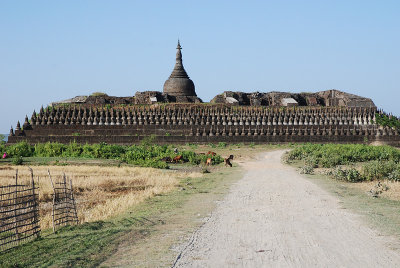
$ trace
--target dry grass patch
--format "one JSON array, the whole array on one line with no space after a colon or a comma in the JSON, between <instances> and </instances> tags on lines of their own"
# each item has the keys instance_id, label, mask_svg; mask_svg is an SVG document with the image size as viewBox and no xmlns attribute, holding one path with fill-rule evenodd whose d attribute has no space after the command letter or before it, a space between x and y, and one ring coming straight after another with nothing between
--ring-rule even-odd
<instances>
[{"instance_id":1,"label":"dry grass patch","mask_svg":"<svg viewBox=\"0 0 400 268\"><path fill-rule=\"evenodd\" d=\"M381 189L385 189L379 194L379 197L385 198L390 200L399 201L400 201L400 182L396 182L387 180L382 180L384 181L373 181L368 182L352 183L348 183L348 186L352 188L358 189L369 194L371 190L373 191L377 189L377 188ZM377 187L377 186L379 182L382 186L381 187Z\"/></svg>"},{"instance_id":2,"label":"dry grass patch","mask_svg":"<svg viewBox=\"0 0 400 268\"><path fill-rule=\"evenodd\" d=\"M345 185L351 188L360 190L365 193L372 196L375 191L380 191L378 196L384 198L395 201L400 201L400 182L393 181L389 180L372 180L374 181L352 182L340 181L340 183ZM332 169L328 168L315 168L314 171L315 174L324 175L328 173ZM362 167L364 163L354 163L351 167L361 172ZM350 166L341 166L343 169L350 168Z\"/></svg>"},{"instance_id":3,"label":"dry grass patch","mask_svg":"<svg viewBox=\"0 0 400 268\"><path fill-rule=\"evenodd\" d=\"M53 180L60 180L64 172L69 179L72 179L77 206L79 222L90 222L105 219L123 212L128 208L150 197L167 192L171 190L178 185L180 179L187 177L199 177L203 175L196 172L181 172L149 168L131 167L110 167L88 166L35 166L33 169L36 180L39 177L40 220L42 229L51 227L51 197L52 191L51 184L46 170L50 169ZM15 169L19 169L19 182L28 182L30 178L30 174L27 167L3 166L0 169L0 185L15 184Z\"/></svg>"}]
</instances>

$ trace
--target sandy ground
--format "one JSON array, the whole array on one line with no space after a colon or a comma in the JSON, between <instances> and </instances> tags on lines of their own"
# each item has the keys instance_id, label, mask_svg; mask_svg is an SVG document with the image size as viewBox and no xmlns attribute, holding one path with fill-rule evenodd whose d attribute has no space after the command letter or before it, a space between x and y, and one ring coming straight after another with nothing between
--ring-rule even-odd
<instances>
[{"instance_id":1,"label":"sandy ground","mask_svg":"<svg viewBox=\"0 0 400 268\"><path fill-rule=\"evenodd\" d=\"M232 187L230 192L201 227L193 235L188 244L184 245L173 267L400 267L400 253L394 249L399 245L394 238L382 235L366 226L360 217L340 207L339 200L306 179L293 168L280 163L280 159L284 151L275 151L264 154L259 160L245 163L246 175Z\"/></svg>"}]
</instances>

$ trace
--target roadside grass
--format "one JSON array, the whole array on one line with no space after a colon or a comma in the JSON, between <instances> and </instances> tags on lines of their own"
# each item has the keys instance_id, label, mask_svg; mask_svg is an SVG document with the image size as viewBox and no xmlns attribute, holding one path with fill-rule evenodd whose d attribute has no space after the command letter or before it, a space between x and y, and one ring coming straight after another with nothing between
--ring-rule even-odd
<instances>
[{"instance_id":1,"label":"roadside grass","mask_svg":"<svg viewBox=\"0 0 400 268\"><path fill-rule=\"evenodd\" d=\"M339 199L344 209L349 209L364 217L366 222L373 228L385 234L400 237L400 215L398 212L400 208L400 183L397 178L397 171L400 166L400 149L393 147L385 146L352 145L332 144L308 144L300 146L289 152L283 157L283 161L295 167L302 173L313 182L334 195Z\"/></svg>"},{"instance_id":2,"label":"roadside grass","mask_svg":"<svg viewBox=\"0 0 400 268\"><path fill-rule=\"evenodd\" d=\"M136 243L132 243L132 235L128 233L124 236L117 252L105 262L100 267L171 267L181 249L189 240L192 235L204 222L204 218L209 216L217 204L217 201L222 199L229 190L231 185L242 177L243 171L240 167L236 166L232 168L217 169L205 175L201 181L196 179L186 180L181 183L178 190L179 194L174 204L167 202L165 207L159 206L160 210L156 211L161 215L155 219L161 223L154 226L145 239ZM151 200L156 203L167 201L162 197L158 197ZM155 220L150 214L145 212L144 217Z\"/></svg>"},{"instance_id":3,"label":"roadside grass","mask_svg":"<svg viewBox=\"0 0 400 268\"><path fill-rule=\"evenodd\" d=\"M165 224L171 211L181 207L194 195L205 195L216 190L226 179L230 179L240 174L237 168L229 168L206 174L201 177L189 177L181 178L174 189L167 193L159 193L141 203L132 206L118 215L105 220L85 223L75 226L68 226L60 229L56 234L52 234L48 229L43 232L42 238L23 245L1 254L0 267L96 267L117 250L119 244L126 240L128 234L132 244L140 243L143 239L151 235L158 226Z\"/></svg>"},{"instance_id":4,"label":"roadside grass","mask_svg":"<svg viewBox=\"0 0 400 268\"><path fill-rule=\"evenodd\" d=\"M317 174L313 175L304 175L319 186L331 193L339 199L344 209L348 209L358 214L363 216L369 226L376 229L384 234L393 235L400 238L400 215L399 211L400 207L400 201L392 200L385 198L374 198L361 189L354 187L355 183L346 182L331 179L330 177L322 174ZM360 185L365 183L356 183Z\"/></svg>"},{"instance_id":5,"label":"roadside grass","mask_svg":"<svg viewBox=\"0 0 400 268\"><path fill-rule=\"evenodd\" d=\"M301 173L308 174L312 174L316 168L320 169L325 169L325 173L336 179L351 182L374 181L389 180L395 182L400 182L400 149L389 146L375 146L360 144L307 144L302 146L298 146L286 154L284 160L288 163L301 160L305 163L301 169Z\"/></svg>"}]
</instances>

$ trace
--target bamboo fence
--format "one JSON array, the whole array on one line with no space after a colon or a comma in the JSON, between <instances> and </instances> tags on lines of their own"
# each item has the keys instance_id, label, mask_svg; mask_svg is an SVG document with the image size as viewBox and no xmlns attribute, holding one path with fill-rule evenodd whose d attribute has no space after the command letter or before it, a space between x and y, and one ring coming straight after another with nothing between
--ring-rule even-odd
<instances>
[{"instance_id":1,"label":"bamboo fence","mask_svg":"<svg viewBox=\"0 0 400 268\"><path fill-rule=\"evenodd\" d=\"M52 212L53 232L55 232L59 227L67 225L78 224L78 219L76 205L74 195L73 193L72 180L69 180L69 184L67 183L67 179L64 173L62 180L54 182L50 174L50 171L48 170L49 177L53 188L53 201Z\"/></svg>"},{"instance_id":2,"label":"bamboo fence","mask_svg":"<svg viewBox=\"0 0 400 268\"><path fill-rule=\"evenodd\" d=\"M15 181L15 185L0 186L0 252L13 248L25 242L30 241L40 236L39 215L39 206L38 197L39 189L34 180L32 168L30 169L31 175L31 184L29 185L18 184L18 170L16 170Z\"/></svg>"}]
</instances>

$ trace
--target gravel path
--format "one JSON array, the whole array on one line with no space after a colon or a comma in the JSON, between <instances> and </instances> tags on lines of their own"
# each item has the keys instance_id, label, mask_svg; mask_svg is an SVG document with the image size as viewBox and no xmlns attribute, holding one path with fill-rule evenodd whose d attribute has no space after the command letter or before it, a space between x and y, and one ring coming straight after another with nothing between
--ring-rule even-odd
<instances>
[{"instance_id":1,"label":"gravel path","mask_svg":"<svg viewBox=\"0 0 400 268\"><path fill-rule=\"evenodd\" d=\"M339 200L298 174L296 170L288 166L281 164L280 159L284 151L274 151L266 154L258 161L246 163L244 167L248 170L243 178L232 187L230 192L200 229L193 235L192 239L178 257L174 267L375 267L400 267L400 253L390 248L390 244L396 242L393 238L379 235L376 231L372 230L362 223L360 217L340 208Z\"/></svg>"}]
</instances>

